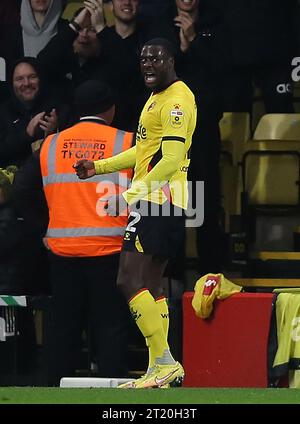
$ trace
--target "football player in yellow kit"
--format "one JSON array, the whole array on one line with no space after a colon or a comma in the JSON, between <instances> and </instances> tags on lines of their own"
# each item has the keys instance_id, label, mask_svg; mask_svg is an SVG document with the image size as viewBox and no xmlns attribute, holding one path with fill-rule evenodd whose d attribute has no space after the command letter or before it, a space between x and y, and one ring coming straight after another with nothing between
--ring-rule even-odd
<instances>
[{"instance_id":1,"label":"football player in yellow kit","mask_svg":"<svg viewBox=\"0 0 300 424\"><path fill-rule=\"evenodd\" d=\"M145 338L149 351L149 362L146 374L138 379L120 386L124 388L144 388L174 386L180 385L185 377L182 365L172 357L167 340L169 321L167 300L164 296L162 278L169 258L175 255L184 237L184 211L187 207L188 196L187 189L187 172L189 164L189 152L196 123L197 110L193 93L177 76L174 67L174 54L173 47L167 40L159 38L151 40L145 44L141 52L140 61L141 70L146 86L153 90L141 113L134 147L111 158L95 161L80 160L74 165L78 177L84 179L99 174L104 174L134 167L134 175L131 187L120 195L108 198L106 209L110 215L121 213L128 205L130 211L121 254L118 277L118 285L126 297L134 320Z\"/></svg>"}]
</instances>

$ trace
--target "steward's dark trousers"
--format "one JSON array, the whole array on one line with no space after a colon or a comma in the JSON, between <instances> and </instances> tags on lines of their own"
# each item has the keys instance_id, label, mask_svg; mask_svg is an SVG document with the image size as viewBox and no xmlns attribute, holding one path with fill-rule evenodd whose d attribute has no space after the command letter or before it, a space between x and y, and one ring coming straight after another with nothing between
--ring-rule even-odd
<instances>
[{"instance_id":1,"label":"steward's dark trousers","mask_svg":"<svg viewBox=\"0 0 300 424\"><path fill-rule=\"evenodd\" d=\"M59 384L59 379L64 376L73 376L76 369L80 368L79 360L82 344L82 337L83 331L89 334L89 347L94 351L97 362L100 377L122 377L127 376L127 345L128 341L127 332L131 319L127 303L122 295L116 287L116 281L118 270L119 255L111 255L99 257L81 257L73 258L57 256L50 252L50 275L53 297L53 328L49 369L50 373L50 384L54 385Z\"/></svg>"}]
</instances>

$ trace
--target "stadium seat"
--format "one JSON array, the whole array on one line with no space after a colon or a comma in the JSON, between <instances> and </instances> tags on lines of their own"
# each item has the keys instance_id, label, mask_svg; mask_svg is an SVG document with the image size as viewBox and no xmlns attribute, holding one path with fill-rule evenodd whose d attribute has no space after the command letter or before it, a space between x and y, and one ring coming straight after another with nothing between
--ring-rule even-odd
<instances>
[{"instance_id":1,"label":"stadium seat","mask_svg":"<svg viewBox=\"0 0 300 424\"><path fill-rule=\"evenodd\" d=\"M113 26L115 22L114 16L112 8L112 2L107 2L109 3L103 3L103 6L104 14L107 26Z\"/></svg>"},{"instance_id":2,"label":"stadium seat","mask_svg":"<svg viewBox=\"0 0 300 424\"><path fill-rule=\"evenodd\" d=\"M254 93L252 101L251 120L251 131L253 135L253 133L258 123L262 116L266 114L265 105L261 89L255 84L254 85Z\"/></svg>"},{"instance_id":3,"label":"stadium seat","mask_svg":"<svg viewBox=\"0 0 300 424\"><path fill-rule=\"evenodd\" d=\"M248 113L224 112L223 117L220 121L219 125L220 129L221 137L221 151L226 152L231 156L233 165L237 165L241 159L242 156L244 143L250 139L250 117Z\"/></svg>"},{"instance_id":4,"label":"stadium seat","mask_svg":"<svg viewBox=\"0 0 300 424\"><path fill-rule=\"evenodd\" d=\"M295 220L300 208L300 192L299 188L300 174L300 114L267 114L261 118L254 133L253 139L245 144L242 162L242 181L243 185L242 202L242 212L243 224L248 246L256 241L256 222L258 217L268 216L280 221L286 217L291 217ZM277 272L283 272L282 265L282 259L274 262L271 268L263 261L252 260L250 249L248 248L248 276L262 276L274 276ZM298 276L297 271L298 263L291 275ZM254 250L263 250L258 244Z\"/></svg>"},{"instance_id":5,"label":"stadium seat","mask_svg":"<svg viewBox=\"0 0 300 424\"><path fill-rule=\"evenodd\" d=\"M242 164L242 173L243 189L241 202L243 230L246 235L247 252L250 253L250 249L251 243L255 243L256 239L256 225L258 217L268 216L274 218L281 219L288 216L295 217L299 212L300 204L299 177L300 169L300 143L296 141L261 140L259 141L250 141L245 149ZM258 245L255 250L261 250Z\"/></svg>"},{"instance_id":6,"label":"stadium seat","mask_svg":"<svg viewBox=\"0 0 300 424\"><path fill-rule=\"evenodd\" d=\"M242 163L242 169L243 191L246 196L246 203L243 208L248 208L248 205L257 206L271 206L275 207L300 206L299 187L300 157L300 142L294 141L261 140L248 142L245 148Z\"/></svg>"},{"instance_id":7,"label":"stadium seat","mask_svg":"<svg viewBox=\"0 0 300 424\"><path fill-rule=\"evenodd\" d=\"M266 289L264 290L279 288L300 288L300 278L287 278L281 277L277 274L278 275L272 277L266 278L261 277L253 278L232 278L229 280L238 285L242 286L245 290L252 289ZM287 258L293 258L293 255L288 254L293 252L261 252L255 256L262 258L260 259L264 260L268 260L268 258L278 258L282 257Z\"/></svg>"},{"instance_id":8,"label":"stadium seat","mask_svg":"<svg viewBox=\"0 0 300 424\"><path fill-rule=\"evenodd\" d=\"M67 4L63 12L62 17L63 19L72 20L73 17L75 12L81 7L83 6L83 1L72 1Z\"/></svg>"},{"instance_id":9,"label":"stadium seat","mask_svg":"<svg viewBox=\"0 0 300 424\"><path fill-rule=\"evenodd\" d=\"M250 117L248 113L225 112L219 124L221 136L221 150L220 163L221 185L221 197L222 205L225 215L225 222L229 222L230 215L240 215L240 208L241 178L239 166L240 162L241 162L244 145L250 138Z\"/></svg>"},{"instance_id":10,"label":"stadium seat","mask_svg":"<svg viewBox=\"0 0 300 424\"><path fill-rule=\"evenodd\" d=\"M281 284L285 283L282 287L300 287L300 252L288 251L261 251L257 252L252 252L249 258L249 270L251 270L251 274L256 276L258 278L266 278L273 279L275 278L280 280ZM286 279L283 282L282 279Z\"/></svg>"},{"instance_id":11,"label":"stadium seat","mask_svg":"<svg viewBox=\"0 0 300 424\"><path fill-rule=\"evenodd\" d=\"M255 140L287 140L291 141L295 140L300 142L300 114L298 113L282 114L279 113L275 114L267 114L262 117L259 122L255 130L253 138Z\"/></svg>"},{"instance_id":12,"label":"stadium seat","mask_svg":"<svg viewBox=\"0 0 300 424\"><path fill-rule=\"evenodd\" d=\"M254 210L264 209L264 213L268 208L271 213L276 209L282 214L290 211L300 206L299 182L300 164L300 114L265 114L260 120L254 133L253 139L244 145L242 164L242 173L243 191L242 212L243 216L247 216L250 207Z\"/></svg>"}]
</instances>

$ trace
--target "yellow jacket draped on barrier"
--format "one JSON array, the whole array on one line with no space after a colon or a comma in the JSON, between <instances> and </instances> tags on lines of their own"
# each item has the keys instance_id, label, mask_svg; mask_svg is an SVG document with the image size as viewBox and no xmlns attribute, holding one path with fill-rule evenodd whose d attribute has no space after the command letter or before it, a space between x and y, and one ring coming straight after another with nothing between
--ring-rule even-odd
<instances>
[{"instance_id":1,"label":"yellow jacket draped on barrier","mask_svg":"<svg viewBox=\"0 0 300 424\"><path fill-rule=\"evenodd\" d=\"M209 317L213 309L213 303L215 298L220 299L224 299L229 296L242 290L242 287L235 284L230 281L223 276L225 275L221 274L207 274L201 277L196 283L194 288L195 292L192 301L192 306L195 312L196 316L200 318L205 319Z\"/></svg>"}]
</instances>

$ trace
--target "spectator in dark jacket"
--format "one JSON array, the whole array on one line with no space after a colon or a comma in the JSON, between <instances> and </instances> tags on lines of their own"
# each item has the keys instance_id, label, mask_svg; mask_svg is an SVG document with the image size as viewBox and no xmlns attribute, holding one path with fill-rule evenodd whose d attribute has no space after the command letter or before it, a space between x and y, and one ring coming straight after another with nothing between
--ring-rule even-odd
<instances>
[{"instance_id":1,"label":"spectator in dark jacket","mask_svg":"<svg viewBox=\"0 0 300 424\"><path fill-rule=\"evenodd\" d=\"M136 128L139 114L149 94L146 90L139 69L139 56L140 50L144 43L155 36L160 34L152 22L138 22L138 15L139 0L129 0L125 2L118 0L112 0L115 25L108 27L103 17L103 9L102 0L86 0L83 8L76 12L73 20L57 34L39 54L38 58L49 79L59 81L65 86L67 80L72 92L79 84L89 79L98 79L106 81L115 91L116 105L116 113L113 126L133 132Z\"/></svg>"},{"instance_id":2,"label":"spectator in dark jacket","mask_svg":"<svg viewBox=\"0 0 300 424\"><path fill-rule=\"evenodd\" d=\"M46 134L56 131L58 127L65 121L66 116L61 95L58 95L48 84L44 86L42 76L37 61L33 58L25 57L16 62L8 81L11 89L11 94L8 100L0 105L0 166L4 167L10 164L20 165L32 152L32 143L39 139L43 139Z\"/></svg>"},{"instance_id":3,"label":"spectator in dark jacket","mask_svg":"<svg viewBox=\"0 0 300 424\"><path fill-rule=\"evenodd\" d=\"M163 24L156 22L158 20L148 14L140 15L140 0L112 0L114 22L114 26L105 26L97 32L98 39L100 40L103 53L107 59L111 72L117 67L118 71L117 78L110 84L115 88L117 96L116 107L116 114L113 124L119 128L125 129L131 131L135 131L137 127L139 115L145 102L149 96L150 92L145 87L140 71L140 52L143 45L148 41L153 38L166 35L163 29ZM98 0L89 0L84 3L97 4ZM91 16L95 13L91 7L90 10Z\"/></svg>"},{"instance_id":4,"label":"spectator in dark jacket","mask_svg":"<svg viewBox=\"0 0 300 424\"><path fill-rule=\"evenodd\" d=\"M144 19L156 19L158 15L158 8L159 10L160 19L163 16L168 15L168 14L172 8L173 4L173 0L140 0L139 17L143 18Z\"/></svg>"},{"instance_id":5,"label":"spectator in dark jacket","mask_svg":"<svg viewBox=\"0 0 300 424\"><path fill-rule=\"evenodd\" d=\"M40 50L42 50L45 46L56 33L64 21L60 18L62 11L62 4L61 0L22 0L20 14L20 21L12 27L7 30L3 35L3 40L4 48L3 55L6 60L8 71L16 60L24 56L36 57Z\"/></svg>"},{"instance_id":6,"label":"spectator in dark jacket","mask_svg":"<svg viewBox=\"0 0 300 424\"><path fill-rule=\"evenodd\" d=\"M98 34L104 54L108 57L108 60L112 69L117 66L119 70L118 77L112 85L116 90L117 94L116 109L116 114L113 124L119 128L135 131L136 129L140 112L149 94L145 86L141 77L139 61L140 51L144 43L155 36L153 22L143 20L139 20L139 0L128 0L126 3L119 0L112 0L114 19L115 23L112 27L105 26ZM94 2L97 0L90 0Z\"/></svg>"},{"instance_id":7,"label":"spectator in dark jacket","mask_svg":"<svg viewBox=\"0 0 300 424\"><path fill-rule=\"evenodd\" d=\"M117 80L118 68L109 66L107 61L101 50L101 46L97 36L97 29L99 24L102 29L103 15L97 12L96 20L91 18L89 11L85 8L80 8L75 14L72 21L62 26L60 30L51 40L47 45L38 55L38 60L46 76L48 81L59 85L64 91L68 90L68 95L72 97L74 89L83 82L90 79L98 79L105 80L113 86L113 82Z\"/></svg>"}]
</instances>

